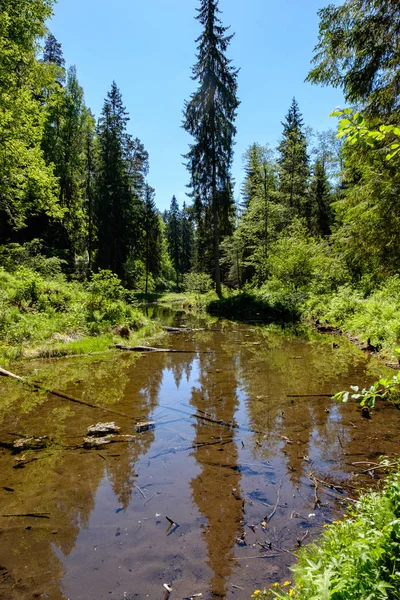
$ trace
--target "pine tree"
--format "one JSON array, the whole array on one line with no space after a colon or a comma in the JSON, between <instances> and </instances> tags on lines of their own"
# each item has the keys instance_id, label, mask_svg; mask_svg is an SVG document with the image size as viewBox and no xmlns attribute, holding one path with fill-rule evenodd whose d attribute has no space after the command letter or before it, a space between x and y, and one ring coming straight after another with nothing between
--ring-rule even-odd
<instances>
[{"instance_id":1,"label":"pine tree","mask_svg":"<svg viewBox=\"0 0 400 600\"><path fill-rule=\"evenodd\" d=\"M144 254L145 272L145 293L148 293L149 274L156 278L159 275L161 267L161 251L162 247L161 240L161 230L159 220L159 214L156 208L154 197L154 189L146 184L145 187L144 210L144 218L143 223L145 255Z\"/></svg>"},{"instance_id":2,"label":"pine tree","mask_svg":"<svg viewBox=\"0 0 400 600\"><path fill-rule=\"evenodd\" d=\"M195 212L198 225L198 233L205 231L205 226L212 225L215 285L217 293L221 296L220 249L220 222L227 210L227 205L221 205L221 201L231 197L226 192L230 187L230 171L233 155L233 141L236 131L234 123L239 102L237 98L237 72L226 57L226 52L233 36L226 34L227 28L223 26L219 17L218 0L200 0L200 7L196 18L203 27L203 32L197 40L198 46L198 60L193 69L193 79L197 81L199 86L184 107L184 128L195 138L187 155L187 166L190 172L192 193L197 205Z\"/></svg>"},{"instance_id":3,"label":"pine tree","mask_svg":"<svg viewBox=\"0 0 400 600\"><path fill-rule=\"evenodd\" d=\"M49 33L46 38L45 43L43 54L43 61L46 62L55 64L59 67L64 68L65 66L65 60L63 57L63 53L61 44L57 41L53 34Z\"/></svg>"},{"instance_id":4,"label":"pine tree","mask_svg":"<svg viewBox=\"0 0 400 600\"><path fill-rule=\"evenodd\" d=\"M98 125L99 156L96 186L95 212L96 216L98 245L97 258L97 267L104 269L109 269L123 277L123 266L129 253L129 239L131 224L132 195L127 160L127 136L126 129L129 118L123 105L121 93L114 81L105 101Z\"/></svg>"},{"instance_id":5,"label":"pine tree","mask_svg":"<svg viewBox=\"0 0 400 600\"><path fill-rule=\"evenodd\" d=\"M309 173L309 160L307 152L307 142L303 127L303 120L297 102L294 97L292 103L283 125L283 136L278 148L280 154L279 161L279 169L280 183L279 188L281 200L293 216L307 217L308 209L306 196Z\"/></svg>"},{"instance_id":6,"label":"pine tree","mask_svg":"<svg viewBox=\"0 0 400 600\"><path fill-rule=\"evenodd\" d=\"M313 227L316 233L323 236L328 236L331 232L330 221L331 223L331 211L330 207L331 197L331 191L324 163L322 159L318 158L315 163L313 171L313 175L311 180L310 191L311 200L313 208Z\"/></svg>"},{"instance_id":7,"label":"pine tree","mask_svg":"<svg viewBox=\"0 0 400 600\"><path fill-rule=\"evenodd\" d=\"M94 207L95 185L95 164L96 160L95 139L95 120L93 115L90 110L85 108L83 114L83 130L84 148L83 152L84 160L84 179L83 183L84 193L83 191L84 198L83 211L86 218L86 243L88 259L88 270L92 270L92 263L94 244Z\"/></svg>"},{"instance_id":8,"label":"pine tree","mask_svg":"<svg viewBox=\"0 0 400 600\"><path fill-rule=\"evenodd\" d=\"M182 240L181 255L181 271L182 275L189 272L192 266L193 244L194 235L193 232L193 225L188 213L188 210L185 203L183 203L180 220L181 222L181 236Z\"/></svg>"},{"instance_id":9,"label":"pine tree","mask_svg":"<svg viewBox=\"0 0 400 600\"><path fill-rule=\"evenodd\" d=\"M179 286L179 276L182 272L182 237L181 216L178 203L175 196L173 196L167 218L167 232L168 248L172 263L176 273L176 285Z\"/></svg>"}]
</instances>

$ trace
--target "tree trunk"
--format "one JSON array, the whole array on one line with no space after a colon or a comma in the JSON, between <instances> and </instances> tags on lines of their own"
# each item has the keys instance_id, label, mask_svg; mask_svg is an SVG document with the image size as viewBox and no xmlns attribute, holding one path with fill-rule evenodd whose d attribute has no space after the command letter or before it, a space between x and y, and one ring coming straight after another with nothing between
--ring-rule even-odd
<instances>
[{"instance_id":1,"label":"tree trunk","mask_svg":"<svg viewBox=\"0 0 400 600\"><path fill-rule=\"evenodd\" d=\"M213 228L214 251L215 273L215 286L216 292L219 298L222 298L221 285L220 263L219 242L219 234L218 211L217 199L216 168L215 132L215 109L214 105L215 99L215 90L212 95L211 117L212 131L212 206Z\"/></svg>"}]
</instances>

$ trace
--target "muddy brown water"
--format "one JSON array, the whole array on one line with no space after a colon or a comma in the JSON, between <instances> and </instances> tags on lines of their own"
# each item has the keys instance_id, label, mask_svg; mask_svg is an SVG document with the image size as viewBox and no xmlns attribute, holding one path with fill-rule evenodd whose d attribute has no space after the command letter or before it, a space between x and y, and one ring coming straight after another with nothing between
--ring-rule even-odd
<instances>
[{"instance_id":1,"label":"muddy brown water","mask_svg":"<svg viewBox=\"0 0 400 600\"><path fill-rule=\"evenodd\" d=\"M380 455L392 456L397 453L400 412L385 402L378 405L370 421L363 419L355 402L340 406L327 396L352 384L366 384L385 370L343 339L324 336L299 337L216 320L201 322L170 312L162 317L167 324L204 326L206 330L168 335L162 345L190 352L171 354L114 354L15 364L14 371L100 407L92 408L21 387L17 382L0 378L0 442L9 442L23 436L48 436L51 440L47 448L14 454L6 448L0 450L0 599L27 600L38 598L81 600L164 599L164 583L172 585L171 600L191 597L248 599L254 589L288 578L298 540L310 541L319 535L325 522L330 522L344 513L346 494L319 484L316 492L309 473L323 481L344 482L347 490L370 484L372 474L358 473L367 467L362 461L376 461ZM134 434L136 421L155 420L155 429L136 434L134 441L114 443L98 450L86 450L81 447L88 426L101 421L115 421L123 434Z\"/></svg>"}]
</instances>

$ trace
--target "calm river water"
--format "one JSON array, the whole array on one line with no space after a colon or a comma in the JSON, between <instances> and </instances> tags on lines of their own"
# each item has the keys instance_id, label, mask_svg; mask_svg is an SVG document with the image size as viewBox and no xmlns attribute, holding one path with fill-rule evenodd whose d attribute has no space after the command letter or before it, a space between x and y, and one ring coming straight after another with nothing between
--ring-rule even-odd
<instances>
[{"instance_id":1,"label":"calm river water","mask_svg":"<svg viewBox=\"0 0 400 600\"><path fill-rule=\"evenodd\" d=\"M307 339L216 320L201 322L179 315L167 315L169 324L204 326L202 331L169 334L163 342L165 347L189 351L180 353L119 353L17 364L12 370L100 408L94 408L21 387L17 382L0 378L0 445L25 436L49 436L48 447L16 454L0 447L0 598L6 600L50 599L55 600L81 600L164 599L164 583L172 586L171 600L202 594L202 599L220 598L249 599L253 589L289 578L298 540L307 543L320 534L323 525L344 513L346 494L313 480L342 483L348 491L372 481L361 461L374 461L382 454L390 456L398 451L399 411L387 404L379 404L370 421L363 419L355 402L340 406L328 396L353 384L363 385L385 371L342 338L319 335ZM135 439L115 442L99 449L86 450L81 446L89 425L113 420L124 434L135 434ZM135 433L135 423L151 419L157 424L154 429Z\"/></svg>"}]
</instances>

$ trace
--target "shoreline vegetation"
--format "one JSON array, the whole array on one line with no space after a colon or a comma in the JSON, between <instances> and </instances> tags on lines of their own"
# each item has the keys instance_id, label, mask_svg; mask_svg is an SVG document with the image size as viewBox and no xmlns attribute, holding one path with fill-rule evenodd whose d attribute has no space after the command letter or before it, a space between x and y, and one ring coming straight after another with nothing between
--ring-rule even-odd
<instances>
[{"instance_id":1,"label":"shoreline vegetation","mask_svg":"<svg viewBox=\"0 0 400 600\"><path fill-rule=\"evenodd\" d=\"M383 600L397 600L400 596L400 557L399 552L400 534L399 529L400 507L400 472L398 462L395 469L391 472L381 490L369 492L361 496L354 506L349 508L341 521L336 521L329 525L318 540L303 547L297 552L298 562L292 567L293 575L292 580L273 585L271 589L255 590L251 597L256 600L263 600L276 598L283 600L294 598L301 600L362 600L366 599ZM382 461L382 468L389 467L388 461Z\"/></svg>"},{"instance_id":2,"label":"shoreline vegetation","mask_svg":"<svg viewBox=\"0 0 400 600\"><path fill-rule=\"evenodd\" d=\"M92 277L91 282L68 281L60 271L49 273L45 269L41 272L23 266L9 272L0 267L0 362L2 366L19 359L50 358L103 352L113 348L114 344L123 342L132 345L138 345L161 339L165 334L158 323L147 318L139 308L131 292L123 288L119 279L109 271L101 271Z\"/></svg>"}]
</instances>

